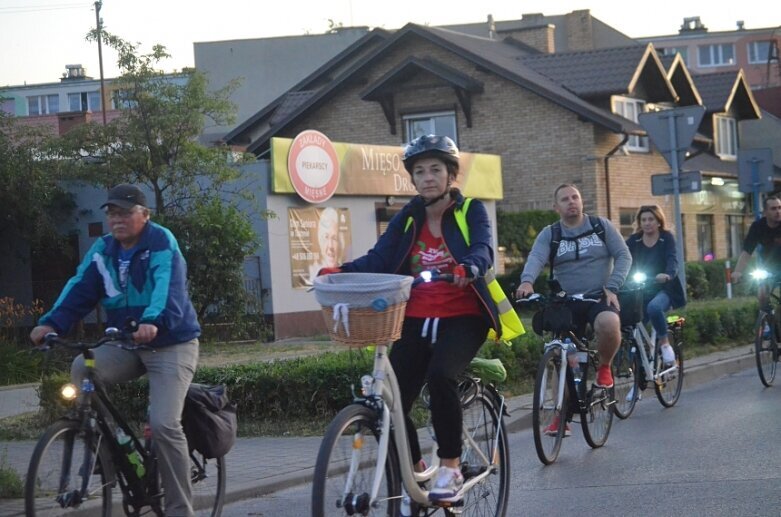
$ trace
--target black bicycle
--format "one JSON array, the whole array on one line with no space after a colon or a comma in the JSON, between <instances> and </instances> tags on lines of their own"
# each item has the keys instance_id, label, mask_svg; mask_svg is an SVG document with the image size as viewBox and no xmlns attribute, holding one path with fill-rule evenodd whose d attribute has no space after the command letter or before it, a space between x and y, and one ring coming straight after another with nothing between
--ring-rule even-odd
<instances>
[{"instance_id":1,"label":"black bicycle","mask_svg":"<svg viewBox=\"0 0 781 517\"><path fill-rule=\"evenodd\" d=\"M776 374L777 366L779 359L779 339L781 339L781 330L777 311L774 306L778 307L781 302L781 297L778 293L779 279L763 269L756 269L750 273L753 279L764 284L767 291L767 302L764 306L759 308L757 319L754 328L754 335L756 363L760 380L764 386L769 387L773 384Z\"/></svg>"},{"instance_id":2,"label":"black bicycle","mask_svg":"<svg viewBox=\"0 0 781 517\"><path fill-rule=\"evenodd\" d=\"M544 345L544 352L537 369L532 409L534 441L537 454L541 462L547 465L555 462L559 454L562 441L567 432L567 422L573 421L574 415L578 415L585 440L591 448L599 448L606 443L613 421L613 406L615 402L612 388L602 388L595 384L599 355L597 351L589 348L588 337L578 335L573 328L570 310L566 303L577 300L597 302L578 296L570 296L561 291L547 298L537 294L516 302L519 306L536 309L534 329L537 334L549 333Z\"/></svg>"},{"instance_id":3,"label":"black bicycle","mask_svg":"<svg viewBox=\"0 0 781 517\"><path fill-rule=\"evenodd\" d=\"M60 346L79 351L84 357L87 373L79 389L68 383L60 392L66 400L75 400L75 405L65 415L50 426L38 441L31 458L25 481L25 512L28 517L58 515L77 509L86 509L97 515L109 516L112 512L115 486L121 491L121 505L126 515L137 516L150 512L162 517L165 495L160 484L157 461L152 445L153 436L146 432L142 443L137 437L120 412L111 401L99 376L93 350L100 346L119 346L126 349L139 349L129 337L131 333L109 327L101 339L94 343L71 342L49 333L39 349L44 351ZM225 458L207 459L194 450L190 453L191 467L190 472L193 489L193 503L199 515L220 516L224 502L226 483Z\"/></svg>"}]
</instances>

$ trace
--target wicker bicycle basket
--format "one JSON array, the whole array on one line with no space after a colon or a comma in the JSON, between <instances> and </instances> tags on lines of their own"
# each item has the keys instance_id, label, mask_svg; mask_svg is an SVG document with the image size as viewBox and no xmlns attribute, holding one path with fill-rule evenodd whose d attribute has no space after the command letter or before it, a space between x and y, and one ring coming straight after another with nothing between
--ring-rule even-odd
<instances>
[{"instance_id":1,"label":"wicker bicycle basket","mask_svg":"<svg viewBox=\"0 0 781 517\"><path fill-rule=\"evenodd\" d=\"M335 342L352 347L363 347L391 342L400 339L406 304L408 299L412 280L410 276L372 273L343 273L317 277L313 280L316 299L321 305L325 324L331 338Z\"/></svg>"}]
</instances>

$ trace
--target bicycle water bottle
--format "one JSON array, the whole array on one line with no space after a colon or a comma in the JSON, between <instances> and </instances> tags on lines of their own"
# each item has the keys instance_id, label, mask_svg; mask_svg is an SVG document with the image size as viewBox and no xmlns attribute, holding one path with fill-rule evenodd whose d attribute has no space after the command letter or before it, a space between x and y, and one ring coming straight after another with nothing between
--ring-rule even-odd
<instances>
[{"instance_id":1,"label":"bicycle water bottle","mask_svg":"<svg viewBox=\"0 0 781 517\"><path fill-rule=\"evenodd\" d=\"M144 465L142 457L133 445L131 438L127 435L121 427L118 427L116 433L117 437L117 441L127 458L138 478L141 479L144 477L146 471Z\"/></svg>"}]
</instances>

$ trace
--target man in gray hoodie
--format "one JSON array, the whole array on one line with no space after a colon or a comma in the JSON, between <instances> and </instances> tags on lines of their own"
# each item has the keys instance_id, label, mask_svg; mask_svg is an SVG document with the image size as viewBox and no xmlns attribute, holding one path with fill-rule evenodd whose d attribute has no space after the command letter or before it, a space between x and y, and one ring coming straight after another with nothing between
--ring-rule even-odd
<instances>
[{"instance_id":1,"label":"man in gray hoodie","mask_svg":"<svg viewBox=\"0 0 781 517\"><path fill-rule=\"evenodd\" d=\"M598 303L578 301L570 303L574 324L581 326L586 322L591 323L595 331L600 360L596 378L596 385L608 388L614 386L610 365L621 341L618 293L631 266L631 256L622 236L608 219L587 216L583 212L583 202L579 191L574 185L564 184L556 188L554 195L554 208L560 216L560 221L544 228L537 236L520 278L521 283L515 295L525 298L534 292L533 283L553 256L552 277L558 281L562 289L569 295L582 294L589 298L599 299ZM554 233L560 236L558 247L555 251L551 249L551 241ZM595 229L593 222L598 222Z\"/></svg>"}]
</instances>

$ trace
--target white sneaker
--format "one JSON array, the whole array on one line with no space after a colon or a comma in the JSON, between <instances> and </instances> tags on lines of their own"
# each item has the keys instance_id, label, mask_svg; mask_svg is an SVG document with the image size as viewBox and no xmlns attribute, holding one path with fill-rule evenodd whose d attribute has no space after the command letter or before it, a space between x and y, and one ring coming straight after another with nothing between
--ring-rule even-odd
<instances>
[{"instance_id":1,"label":"white sneaker","mask_svg":"<svg viewBox=\"0 0 781 517\"><path fill-rule=\"evenodd\" d=\"M626 396L625 400L629 402L631 402L633 398L634 394L634 385L630 390ZM642 392L639 392L637 398L638 401L642 399Z\"/></svg>"},{"instance_id":2,"label":"white sneaker","mask_svg":"<svg viewBox=\"0 0 781 517\"><path fill-rule=\"evenodd\" d=\"M661 350L663 362L666 367L674 365L675 361L675 355L671 345L667 344L668 345L662 345Z\"/></svg>"},{"instance_id":3,"label":"white sneaker","mask_svg":"<svg viewBox=\"0 0 781 517\"><path fill-rule=\"evenodd\" d=\"M440 466L437 473L437 477L433 487L429 494L429 500L436 502L449 502L451 503L460 501L462 497L459 493L463 487L463 476L459 468L452 468Z\"/></svg>"},{"instance_id":4,"label":"white sneaker","mask_svg":"<svg viewBox=\"0 0 781 517\"><path fill-rule=\"evenodd\" d=\"M407 492L405 487L402 485L402 495L400 511L400 517L412 517L412 505L411 498Z\"/></svg>"}]
</instances>

